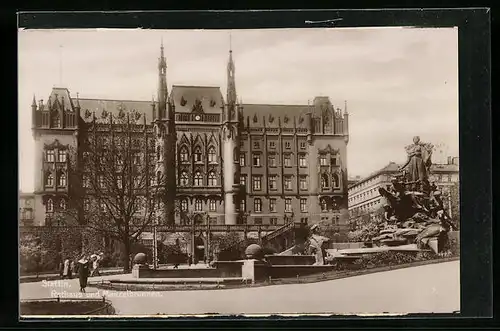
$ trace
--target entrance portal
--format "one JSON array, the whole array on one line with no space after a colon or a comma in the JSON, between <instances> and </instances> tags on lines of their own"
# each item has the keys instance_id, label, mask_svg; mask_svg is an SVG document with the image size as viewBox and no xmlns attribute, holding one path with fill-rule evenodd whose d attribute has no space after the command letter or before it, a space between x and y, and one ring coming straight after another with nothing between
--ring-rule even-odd
<instances>
[{"instance_id":1,"label":"entrance portal","mask_svg":"<svg viewBox=\"0 0 500 331\"><path fill-rule=\"evenodd\" d=\"M205 246L203 238L200 236L195 238L194 256L194 262L196 262L196 263L204 260L205 252Z\"/></svg>"}]
</instances>

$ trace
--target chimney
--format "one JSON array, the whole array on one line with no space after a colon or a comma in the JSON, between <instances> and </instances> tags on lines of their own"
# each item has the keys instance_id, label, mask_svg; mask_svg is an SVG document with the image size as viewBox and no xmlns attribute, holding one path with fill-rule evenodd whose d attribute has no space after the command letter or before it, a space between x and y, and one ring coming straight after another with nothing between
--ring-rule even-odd
<instances>
[{"instance_id":1,"label":"chimney","mask_svg":"<svg viewBox=\"0 0 500 331\"><path fill-rule=\"evenodd\" d=\"M447 160L447 164L449 165L453 164L453 158L454 157L448 156Z\"/></svg>"}]
</instances>

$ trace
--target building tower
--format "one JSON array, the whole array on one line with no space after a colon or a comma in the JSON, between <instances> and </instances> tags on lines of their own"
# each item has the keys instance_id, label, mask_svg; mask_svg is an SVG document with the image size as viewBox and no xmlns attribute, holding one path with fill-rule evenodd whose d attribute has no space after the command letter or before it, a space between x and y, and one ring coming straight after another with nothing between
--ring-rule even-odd
<instances>
[{"instance_id":1,"label":"building tower","mask_svg":"<svg viewBox=\"0 0 500 331\"><path fill-rule=\"evenodd\" d=\"M239 184L239 163L237 157L239 154L239 145L238 140L240 135L238 131L239 127L238 122L240 118L241 107L237 103L237 99L235 81L235 68L232 56L232 50L230 47L229 54L229 58L227 68L227 97L223 115L223 175L224 181L223 186L224 192L225 220L225 224L236 224L237 220L236 205L240 205L237 200Z\"/></svg>"},{"instance_id":2,"label":"building tower","mask_svg":"<svg viewBox=\"0 0 500 331\"><path fill-rule=\"evenodd\" d=\"M158 64L159 77L158 88L158 109L154 109L155 144L156 164L155 170L156 176L156 184L163 187L159 191L161 195L160 204L157 209L157 218L160 223L173 224L175 221L175 204L176 186L175 163L175 143L176 139L175 126L175 107L172 100L169 98L166 77L167 64L164 55L163 41L161 47L161 52Z\"/></svg>"}]
</instances>

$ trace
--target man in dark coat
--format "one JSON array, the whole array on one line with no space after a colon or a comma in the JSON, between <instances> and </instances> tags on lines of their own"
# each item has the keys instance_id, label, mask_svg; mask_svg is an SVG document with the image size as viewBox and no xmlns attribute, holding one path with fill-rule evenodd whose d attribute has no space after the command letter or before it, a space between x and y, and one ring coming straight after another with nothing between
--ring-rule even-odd
<instances>
[{"instance_id":1,"label":"man in dark coat","mask_svg":"<svg viewBox=\"0 0 500 331\"><path fill-rule=\"evenodd\" d=\"M90 262L85 255L82 255L81 259L77 262L79 278L80 288L80 292L81 292L85 293L85 289L87 285L87 282L90 270Z\"/></svg>"}]
</instances>

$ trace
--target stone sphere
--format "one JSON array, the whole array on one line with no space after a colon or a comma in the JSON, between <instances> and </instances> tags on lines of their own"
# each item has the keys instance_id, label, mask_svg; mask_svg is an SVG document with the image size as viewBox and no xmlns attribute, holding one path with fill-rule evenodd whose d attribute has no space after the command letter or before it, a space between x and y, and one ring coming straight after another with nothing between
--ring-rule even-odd
<instances>
[{"instance_id":1,"label":"stone sphere","mask_svg":"<svg viewBox=\"0 0 500 331\"><path fill-rule=\"evenodd\" d=\"M134 258L133 260L134 264L146 264L147 258L145 253L137 253Z\"/></svg>"},{"instance_id":2,"label":"stone sphere","mask_svg":"<svg viewBox=\"0 0 500 331\"><path fill-rule=\"evenodd\" d=\"M256 244L252 244L248 246L245 251L245 255L247 259L259 259L263 258L263 252L262 247Z\"/></svg>"}]
</instances>

